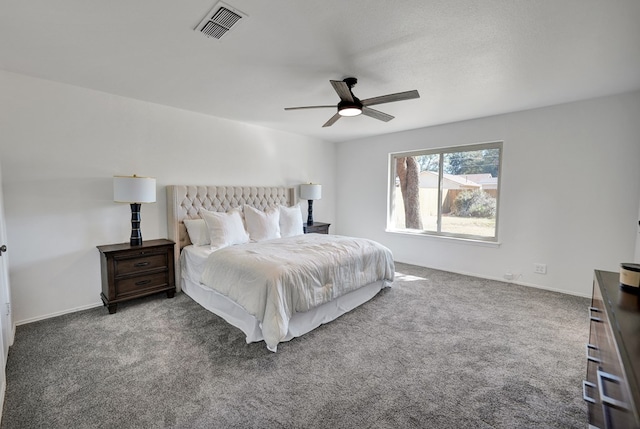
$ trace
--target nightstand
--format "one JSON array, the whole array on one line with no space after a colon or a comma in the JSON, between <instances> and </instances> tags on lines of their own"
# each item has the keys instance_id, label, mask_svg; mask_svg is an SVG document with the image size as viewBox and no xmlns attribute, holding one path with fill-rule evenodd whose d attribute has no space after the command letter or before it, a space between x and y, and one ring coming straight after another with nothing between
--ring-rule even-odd
<instances>
[{"instance_id":1,"label":"nightstand","mask_svg":"<svg viewBox=\"0 0 640 429\"><path fill-rule=\"evenodd\" d=\"M315 222L311 225L303 224L303 229L305 234L310 233L328 234L330 225L330 224L327 223Z\"/></svg>"},{"instance_id":2,"label":"nightstand","mask_svg":"<svg viewBox=\"0 0 640 429\"><path fill-rule=\"evenodd\" d=\"M128 243L98 246L97 247L100 252L101 262L102 292L100 296L110 314L116 313L118 303L160 292L166 292L168 298L173 298L175 294L174 259L174 242L166 239L146 240L139 246L132 246Z\"/></svg>"}]
</instances>

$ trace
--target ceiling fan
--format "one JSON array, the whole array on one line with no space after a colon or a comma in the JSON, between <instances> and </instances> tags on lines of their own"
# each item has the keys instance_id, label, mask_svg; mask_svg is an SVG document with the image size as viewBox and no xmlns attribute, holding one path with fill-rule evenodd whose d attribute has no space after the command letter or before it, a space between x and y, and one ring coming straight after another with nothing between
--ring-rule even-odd
<instances>
[{"instance_id":1,"label":"ceiling fan","mask_svg":"<svg viewBox=\"0 0 640 429\"><path fill-rule=\"evenodd\" d=\"M385 122L389 121L395 117L369 107L370 106L380 104L412 99L421 97L416 89L415 90L391 94L360 100L353 95L352 88L357 84L357 79L353 77L348 77L341 81L331 80L329 81L340 98L340 102L336 105L320 105L314 106L292 107L285 108L284 110L313 109L318 108L337 108L337 113L332 116L322 127L327 127L332 125L343 116L356 116L362 114Z\"/></svg>"}]
</instances>

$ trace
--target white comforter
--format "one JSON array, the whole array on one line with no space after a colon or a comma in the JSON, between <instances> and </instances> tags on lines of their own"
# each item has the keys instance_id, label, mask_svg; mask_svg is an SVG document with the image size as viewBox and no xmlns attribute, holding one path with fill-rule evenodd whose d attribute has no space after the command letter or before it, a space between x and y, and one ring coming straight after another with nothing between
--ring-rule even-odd
<instances>
[{"instance_id":1,"label":"white comforter","mask_svg":"<svg viewBox=\"0 0 640 429\"><path fill-rule=\"evenodd\" d=\"M284 238L223 248L212 253L208 258L207 265L202 276L201 283L232 299L261 322L264 339L269 350L275 351L279 342L287 335L290 317L296 312L304 312L367 284L384 280L384 286L390 286L394 276L394 264L391 251L380 244L370 240L339 236L315 234L308 234L294 237Z\"/></svg>"}]
</instances>

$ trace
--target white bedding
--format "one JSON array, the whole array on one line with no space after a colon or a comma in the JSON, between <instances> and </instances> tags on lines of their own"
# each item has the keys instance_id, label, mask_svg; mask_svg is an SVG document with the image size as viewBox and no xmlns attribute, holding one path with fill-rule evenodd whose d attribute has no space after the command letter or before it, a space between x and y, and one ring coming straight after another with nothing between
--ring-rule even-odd
<instances>
[{"instance_id":1,"label":"white bedding","mask_svg":"<svg viewBox=\"0 0 640 429\"><path fill-rule=\"evenodd\" d=\"M291 318L296 313L306 312L369 284L382 281L384 286L390 286L394 275L394 265L391 252L385 247L371 240L319 234L308 234L229 247L213 251L207 260L200 283L231 299L261 322L262 334L269 350L275 351L279 342L286 340Z\"/></svg>"},{"instance_id":2,"label":"white bedding","mask_svg":"<svg viewBox=\"0 0 640 429\"><path fill-rule=\"evenodd\" d=\"M186 280L196 284L200 283L200 280L206 264L208 256L215 250L210 247L212 246L198 246L190 245L183 248L180 255L180 266L182 267L181 274L184 280Z\"/></svg>"}]
</instances>

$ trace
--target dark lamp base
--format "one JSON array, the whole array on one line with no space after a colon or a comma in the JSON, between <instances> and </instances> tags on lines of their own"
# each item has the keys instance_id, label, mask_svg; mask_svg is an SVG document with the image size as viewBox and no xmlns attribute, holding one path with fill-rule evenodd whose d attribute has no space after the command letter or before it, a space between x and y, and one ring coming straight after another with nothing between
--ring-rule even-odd
<instances>
[{"instance_id":1,"label":"dark lamp base","mask_svg":"<svg viewBox=\"0 0 640 429\"><path fill-rule=\"evenodd\" d=\"M132 228L130 240L130 246L138 246L142 245L142 239L140 227L141 218L140 211L141 203L130 203L132 213L131 220Z\"/></svg>"},{"instance_id":2,"label":"dark lamp base","mask_svg":"<svg viewBox=\"0 0 640 429\"><path fill-rule=\"evenodd\" d=\"M312 214L313 204L313 200L308 200L308 214L307 225L312 226L313 224L313 218Z\"/></svg>"}]
</instances>

